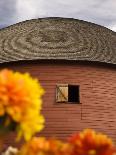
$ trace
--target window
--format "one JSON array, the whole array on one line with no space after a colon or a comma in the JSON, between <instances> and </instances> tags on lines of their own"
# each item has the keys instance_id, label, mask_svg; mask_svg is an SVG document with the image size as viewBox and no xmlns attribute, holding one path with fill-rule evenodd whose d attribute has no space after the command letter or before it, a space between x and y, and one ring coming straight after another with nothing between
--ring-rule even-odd
<instances>
[{"instance_id":1,"label":"window","mask_svg":"<svg viewBox=\"0 0 116 155\"><path fill-rule=\"evenodd\" d=\"M67 102L72 103L76 103L74 104L78 103L76 104L80 103L80 98L79 89L79 85L75 85L65 84L59 84L61 85L57 85L56 90L56 102L62 102L69 103Z\"/></svg>"}]
</instances>

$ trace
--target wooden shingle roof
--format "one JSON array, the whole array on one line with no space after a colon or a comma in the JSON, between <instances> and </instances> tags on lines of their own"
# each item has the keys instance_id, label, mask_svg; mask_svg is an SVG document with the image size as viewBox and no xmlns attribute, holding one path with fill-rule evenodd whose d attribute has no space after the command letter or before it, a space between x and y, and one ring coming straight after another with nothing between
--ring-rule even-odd
<instances>
[{"instance_id":1,"label":"wooden shingle roof","mask_svg":"<svg viewBox=\"0 0 116 155\"><path fill-rule=\"evenodd\" d=\"M13 61L26 60L49 60L47 59L54 60L72 60L79 61L77 60L95 61L116 64L116 33L102 26L79 20L75 19L65 18L45 18L41 19L35 19L19 23L0 30L0 63Z\"/></svg>"}]
</instances>

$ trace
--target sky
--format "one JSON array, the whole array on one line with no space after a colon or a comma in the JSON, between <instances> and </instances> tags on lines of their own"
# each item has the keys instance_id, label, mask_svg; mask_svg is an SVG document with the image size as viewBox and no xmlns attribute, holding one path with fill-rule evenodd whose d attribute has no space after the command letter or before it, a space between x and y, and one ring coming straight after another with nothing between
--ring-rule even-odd
<instances>
[{"instance_id":1,"label":"sky","mask_svg":"<svg viewBox=\"0 0 116 155\"><path fill-rule=\"evenodd\" d=\"M32 19L47 17L65 17L79 19L87 21L101 25L106 27L116 32L116 0L0 0L0 28L6 27L13 24L23 21L27 20Z\"/></svg>"}]
</instances>

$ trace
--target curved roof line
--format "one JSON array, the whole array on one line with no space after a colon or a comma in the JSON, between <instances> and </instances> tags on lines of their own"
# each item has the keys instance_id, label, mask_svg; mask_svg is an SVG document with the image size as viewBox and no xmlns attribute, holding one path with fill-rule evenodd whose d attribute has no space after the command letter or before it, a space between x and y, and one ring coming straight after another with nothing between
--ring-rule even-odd
<instances>
[{"instance_id":1,"label":"curved roof line","mask_svg":"<svg viewBox=\"0 0 116 155\"><path fill-rule=\"evenodd\" d=\"M51 20L63 19L66 20L73 20L81 22L90 24L94 26L94 25L100 27L107 29L115 33L116 33L116 32L104 26L91 22L79 19L77 19L69 17L68 18L64 17L41 17L39 18L35 18L37 19L31 18L33 19L26 20L19 22L16 23L2 28L1 27L0 31L2 31L6 29L10 28L17 25L21 24L21 25L28 22L40 20L46 20L44 19Z\"/></svg>"},{"instance_id":2,"label":"curved roof line","mask_svg":"<svg viewBox=\"0 0 116 155\"><path fill-rule=\"evenodd\" d=\"M45 18L32 19L9 26L0 30L0 63L24 60L74 60L79 61L77 60L95 61L116 64L116 33L102 26L92 23L76 19L70 18L50 17Z\"/></svg>"}]
</instances>

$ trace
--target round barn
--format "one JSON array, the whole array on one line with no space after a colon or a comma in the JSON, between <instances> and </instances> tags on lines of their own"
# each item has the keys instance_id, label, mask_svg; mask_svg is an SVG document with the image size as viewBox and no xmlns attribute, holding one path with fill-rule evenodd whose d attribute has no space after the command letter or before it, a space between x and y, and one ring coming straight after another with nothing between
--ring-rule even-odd
<instances>
[{"instance_id":1,"label":"round barn","mask_svg":"<svg viewBox=\"0 0 116 155\"><path fill-rule=\"evenodd\" d=\"M116 33L104 27L91 23L75 19L59 18L46 18L42 19L36 19L23 22L16 24L0 30L0 69L7 68L22 72L29 72L34 77L38 78L45 90L45 94L43 98L43 108L42 113L44 114L46 121L44 130L39 135L50 137L52 136L64 139L71 134L86 128L91 128L108 134L111 138L116 139ZM6 138L6 144L11 144L13 134L11 134L11 138L9 137Z\"/></svg>"}]
</instances>

